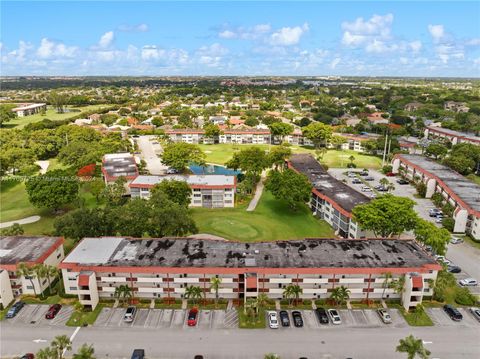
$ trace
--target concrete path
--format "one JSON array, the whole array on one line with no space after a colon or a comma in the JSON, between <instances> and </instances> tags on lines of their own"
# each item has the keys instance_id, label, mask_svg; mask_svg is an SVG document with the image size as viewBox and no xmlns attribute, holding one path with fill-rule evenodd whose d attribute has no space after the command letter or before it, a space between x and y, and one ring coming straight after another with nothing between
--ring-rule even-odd
<instances>
[{"instance_id":1,"label":"concrete path","mask_svg":"<svg viewBox=\"0 0 480 359\"><path fill-rule=\"evenodd\" d=\"M48 160L40 161L41 160L34 162L41 167L40 172L41 174L45 174L47 171L49 166L49 162Z\"/></svg>"},{"instance_id":2,"label":"concrete path","mask_svg":"<svg viewBox=\"0 0 480 359\"><path fill-rule=\"evenodd\" d=\"M161 155L163 150L157 139L157 136L145 135L147 136L141 136L135 139L142 154L142 159L146 162L146 166L148 170L151 175L159 175L166 174L168 167L162 164L161 159Z\"/></svg>"},{"instance_id":3,"label":"concrete path","mask_svg":"<svg viewBox=\"0 0 480 359\"><path fill-rule=\"evenodd\" d=\"M247 211L254 211L260 199L263 192L264 186L264 181L266 177L266 171L263 171L261 175L260 181L257 184L254 196L249 204L249 205L246 210Z\"/></svg>"},{"instance_id":4,"label":"concrete path","mask_svg":"<svg viewBox=\"0 0 480 359\"><path fill-rule=\"evenodd\" d=\"M0 223L0 229L7 228L12 226L16 223L20 224L21 225L27 224L34 223L40 220L41 218L40 216L36 215L34 216L32 216L17 220Z\"/></svg>"}]
</instances>

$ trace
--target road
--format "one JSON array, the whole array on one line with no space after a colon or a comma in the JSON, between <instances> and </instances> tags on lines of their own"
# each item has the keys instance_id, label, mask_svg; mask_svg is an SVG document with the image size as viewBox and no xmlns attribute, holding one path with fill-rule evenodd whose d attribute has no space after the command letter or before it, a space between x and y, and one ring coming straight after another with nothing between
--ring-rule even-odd
<instances>
[{"instance_id":1,"label":"road","mask_svg":"<svg viewBox=\"0 0 480 359\"><path fill-rule=\"evenodd\" d=\"M243 330L239 329L225 330L200 330L196 327L178 331L166 329L153 330L141 328L130 329L126 328L81 328L73 339L74 350L84 343L94 344L96 356L100 358L128 358L134 348L144 348L148 358L192 358L196 354L203 354L207 359L224 358L263 358L264 354L272 352L279 354L282 359L297 358L304 356L311 358L327 358L331 359L352 357L356 359L389 358L405 358L404 354L394 353L399 340L411 334L424 340L426 346L432 353L432 358L447 359L460 358L464 359L480 357L480 331L464 327L388 328L374 328L364 329L340 327L336 328L313 330L295 328L289 331L275 330ZM1 358L8 358L26 352L35 352L48 344L42 340L50 341L54 336L64 334L71 337L76 328L36 327L27 328L20 326L1 325Z\"/></svg>"},{"instance_id":2,"label":"road","mask_svg":"<svg viewBox=\"0 0 480 359\"><path fill-rule=\"evenodd\" d=\"M162 165L160 155L163 150L161 146L157 140L157 136L149 135L139 136L138 138L134 138L142 154L142 158L145 160L148 171L153 175L160 175L165 174L169 166Z\"/></svg>"}]
</instances>

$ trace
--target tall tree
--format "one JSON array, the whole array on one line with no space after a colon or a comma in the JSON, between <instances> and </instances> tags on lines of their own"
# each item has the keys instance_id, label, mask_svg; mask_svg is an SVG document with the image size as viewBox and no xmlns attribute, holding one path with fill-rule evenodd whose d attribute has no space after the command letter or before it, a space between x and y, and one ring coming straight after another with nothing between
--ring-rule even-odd
<instances>
[{"instance_id":1,"label":"tall tree","mask_svg":"<svg viewBox=\"0 0 480 359\"><path fill-rule=\"evenodd\" d=\"M438 143L430 143L425 150L425 154L428 156L433 156L435 159L439 159L444 158L448 151L448 149L445 145Z\"/></svg>"},{"instance_id":2,"label":"tall tree","mask_svg":"<svg viewBox=\"0 0 480 359\"><path fill-rule=\"evenodd\" d=\"M272 123L268 126L270 129L272 136L279 137L283 143L284 138L292 133L294 128L291 124L280 122L275 122L273 123Z\"/></svg>"},{"instance_id":3,"label":"tall tree","mask_svg":"<svg viewBox=\"0 0 480 359\"><path fill-rule=\"evenodd\" d=\"M17 117L16 113L11 110L16 106L14 105L0 105L0 127L5 123L10 121L16 118Z\"/></svg>"},{"instance_id":4,"label":"tall tree","mask_svg":"<svg viewBox=\"0 0 480 359\"><path fill-rule=\"evenodd\" d=\"M279 145L281 146L276 146L272 148L272 150L268 153L267 158L268 161L270 166L275 166L275 169L278 169L285 164L285 160L286 160L290 157L292 153L291 149L287 146Z\"/></svg>"},{"instance_id":5,"label":"tall tree","mask_svg":"<svg viewBox=\"0 0 480 359\"><path fill-rule=\"evenodd\" d=\"M54 223L55 233L59 235L77 240L87 237L94 237L115 235L115 227L119 220L118 218L115 218L112 212L109 208L95 208L91 209L85 208L81 208L67 213L62 216L55 218Z\"/></svg>"},{"instance_id":6,"label":"tall tree","mask_svg":"<svg viewBox=\"0 0 480 359\"><path fill-rule=\"evenodd\" d=\"M72 344L69 338L65 335L60 335L62 336L57 336L52 340L51 345L50 343L52 349L57 353L57 358L59 359L63 359L64 355L64 351L68 351L72 349Z\"/></svg>"},{"instance_id":7,"label":"tall tree","mask_svg":"<svg viewBox=\"0 0 480 359\"><path fill-rule=\"evenodd\" d=\"M204 132L204 133L206 137L215 138L221 135L224 132L218 127L220 126L210 123L208 123L203 126Z\"/></svg>"},{"instance_id":8,"label":"tall tree","mask_svg":"<svg viewBox=\"0 0 480 359\"><path fill-rule=\"evenodd\" d=\"M312 141L317 148L321 146L326 146L327 142L331 139L333 131L331 126L318 122L313 122L307 126L302 129L303 135L305 137Z\"/></svg>"},{"instance_id":9,"label":"tall tree","mask_svg":"<svg viewBox=\"0 0 480 359\"><path fill-rule=\"evenodd\" d=\"M439 228L429 221L423 220L425 219L418 218L414 231L416 239L427 246L431 246L434 252L440 255L444 255L446 252L447 246L450 240L450 235L449 231L444 228Z\"/></svg>"},{"instance_id":10,"label":"tall tree","mask_svg":"<svg viewBox=\"0 0 480 359\"><path fill-rule=\"evenodd\" d=\"M175 169L179 171L185 171L190 163L194 163L198 165L205 165L205 155L203 151L196 145L187 143L179 142L181 143L172 143L168 144L164 147L164 151L162 157L162 163Z\"/></svg>"},{"instance_id":11,"label":"tall tree","mask_svg":"<svg viewBox=\"0 0 480 359\"><path fill-rule=\"evenodd\" d=\"M350 290L348 289L344 286L339 286L341 287L336 287L332 289L330 297L331 301L332 299L336 304L337 305L341 305L346 303L349 298L350 294Z\"/></svg>"},{"instance_id":12,"label":"tall tree","mask_svg":"<svg viewBox=\"0 0 480 359\"><path fill-rule=\"evenodd\" d=\"M300 205L309 201L311 196L312 185L306 176L289 169L287 169L282 172L274 171L270 171L265 184L265 188L271 192L276 198L286 201L290 208L296 210Z\"/></svg>"},{"instance_id":13,"label":"tall tree","mask_svg":"<svg viewBox=\"0 0 480 359\"><path fill-rule=\"evenodd\" d=\"M376 237L388 238L395 235L399 235L405 231L414 229L417 222L417 215L413 207L415 203L413 200L403 197L396 197L390 194L386 194L375 199L368 203L356 206L353 210L354 220L365 230L371 230Z\"/></svg>"},{"instance_id":14,"label":"tall tree","mask_svg":"<svg viewBox=\"0 0 480 359\"><path fill-rule=\"evenodd\" d=\"M96 359L96 357L94 355L94 347L91 345L83 344L78 350L76 354L73 355L73 359Z\"/></svg>"},{"instance_id":15,"label":"tall tree","mask_svg":"<svg viewBox=\"0 0 480 359\"><path fill-rule=\"evenodd\" d=\"M417 356L422 359L429 359L431 352L425 348L421 339L417 339L412 334L403 339L400 339L399 344L396 348L396 352L406 353L408 359L413 359Z\"/></svg>"},{"instance_id":16,"label":"tall tree","mask_svg":"<svg viewBox=\"0 0 480 359\"><path fill-rule=\"evenodd\" d=\"M210 280L210 290L213 290L215 293L215 307L217 307L219 295L219 289L221 282L222 284L222 279L219 277L212 277Z\"/></svg>"},{"instance_id":17,"label":"tall tree","mask_svg":"<svg viewBox=\"0 0 480 359\"><path fill-rule=\"evenodd\" d=\"M77 179L69 175L68 172L61 170L55 170L46 172L45 174L32 177L26 182L26 190L30 201L34 206L41 207L46 207L54 210L58 210L62 206L73 202L77 198L79 189L79 184Z\"/></svg>"},{"instance_id":18,"label":"tall tree","mask_svg":"<svg viewBox=\"0 0 480 359\"><path fill-rule=\"evenodd\" d=\"M191 300L193 304L196 304L197 300L201 299L202 297L202 289L198 286L194 286L190 285L192 286L187 286L185 289L184 297L189 300Z\"/></svg>"},{"instance_id":19,"label":"tall tree","mask_svg":"<svg viewBox=\"0 0 480 359\"><path fill-rule=\"evenodd\" d=\"M23 276L24 278L29 280L33 290L35 296L37 296L37 294L34 283L35 275L36 275L32 267L23 262L19 262L17 266L17 270L16 272L17 276L21 277Z\"/></svg>"},{"instance_id":20,"label":"tall tree","mask_svg":"<svg viewBox=\"0 0 480 359\"><path fill-rule=\"evenodd\" d=\"M57 113L63 113L64 111L65 106L68 102L68 98L66 94L60 93L56 91L52 91L54 92L51 92L47 99L50 104L56 109Z\"/></svg>"},{"instance_id":21,"label":"tall tree","mask_svg":"<svg viewBox=\"0 0 480 359\"><path fill-rule=\"evenodd\" d=\"M185 207L189 206L191 202L192 190L186 181L164 180L152 188L152 194L156 191L163 191L167 196L167 198L173 202Z\"/></svg>"},{"instance_id":22,"label":"tall tree","mask_svg":"<svg viewBox=\"0 0 480 359\"><path fill-rule=\"evenodd\" d=\"M115 288L114 297L120 301L123 304L129 299L132 297L132 289L127 285L121 285Z\"/></svg>"},{"instance_id":23,"label":"tall tree","mask_svg":"<svg viewBox=\"0 0 480 359\"><path fill-rule=\"evenodd\" d=\"M226 163L226 166L235 170L241 169L248 174L252 174L257 176L269 165L267 157L265 151L258 147L247 147L234 154L232 158Z\"/></svg>"}]
</instances>

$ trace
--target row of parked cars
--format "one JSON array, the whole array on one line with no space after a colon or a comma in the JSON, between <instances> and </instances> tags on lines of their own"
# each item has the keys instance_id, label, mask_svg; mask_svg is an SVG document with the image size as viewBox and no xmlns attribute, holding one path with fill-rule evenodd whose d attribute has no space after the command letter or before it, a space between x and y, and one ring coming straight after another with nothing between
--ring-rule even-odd
<instances>
[{"instance_id":1,"label":"row of parked cars","mask_svg":"<svg viewBox=\"0 0 480 359\"><path fill-rule=\"evenodd\" d=\"M444 304L443 309L448 316L454 321L461 321L463 318L463 316L458 309L451 305L445 305ZM479 321L480 321L480 308L471 308L469 309L473 316Z\"/></svg>"},{"instance_id":2,"label":"row of parked cars","mask_svg":"<svg viewBox=\"0 0 480 359\"><path fill-rule=\"evenodd\" d=\"M25 305L25 302L21 301L17 301L19 302L14 303L7 312L6 314L6 318L10 319L15 317ZM45 315L45 318L51 320L49 319L54 319L62 307L60 304L54 304L50 306Z\"/></svg>"},{"instance_id":3,"label":"row of parked cars","mask_svg":"<svg viewBox=\"0 0 480 359\"><path fill-rule=\"evenodd\" d=\"M334 325L340 325L342 322L339 312L335 309L327 309L319 307L315 309L315 313L318 320L322 325L326 325L330 323L330 322ZM288 312L282 309L277 315L277 311L270 311L267 313L268 317L268 324L271 329L278 329L280 325L283 327L290 327L290 317ZM303 319L300 311L292 311L292 317L293 325L296 327L303 327ZM386 309L378 309L377 312L381 319L386 325L392 323L392 319L390 315Z\"/></svg>"}]
</instances>

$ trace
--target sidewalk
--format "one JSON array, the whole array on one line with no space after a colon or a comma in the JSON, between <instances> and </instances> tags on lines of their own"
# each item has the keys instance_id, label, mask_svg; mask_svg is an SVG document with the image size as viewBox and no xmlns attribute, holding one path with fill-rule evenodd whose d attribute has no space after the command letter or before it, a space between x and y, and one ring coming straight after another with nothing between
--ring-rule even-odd
<instances>
[{"instance_id":1,"label":"sidewalk","mask_svg":"<svg viewBox=\"0 0 480 359\"><path fill-rule=\"evenodd\" d=\"M263 192L264 186L264 181L266 177L266 171L262 171L261 177L258 183L257 184L254 196L248 206L246 210L246 211L251 212L249 211L254 211L260 199Z\"/></svg>"}]
</instances>

